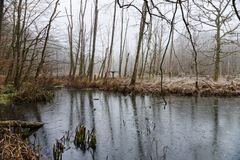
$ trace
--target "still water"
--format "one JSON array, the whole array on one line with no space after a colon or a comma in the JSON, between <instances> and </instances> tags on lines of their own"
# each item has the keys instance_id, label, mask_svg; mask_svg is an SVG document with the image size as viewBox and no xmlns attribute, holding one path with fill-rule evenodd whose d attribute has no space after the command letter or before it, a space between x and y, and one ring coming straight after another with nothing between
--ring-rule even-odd
<instances>
[{"instance_id":1,"label":"still water","mask_svg":"<svg viewBox=\"0 0 240 160\"><path fill-rule=\"evenodd\" d=\"M63 153L63 160L77 160L81 159L88 160L94 159L101 160L240 160L240 98L217 98L213 97L207 98L183 97L178 97L174 96L166 97L168 103L165 107L161 98L156 96L126 95L97 91L84 91L63 89L57 92L53 102L46 104L34 104L21 106L1 107L0 112L1 119L37 120L46 123L37 133L37 142L41 144L42 151L51 158L52 154L52 146L56 138L62 137L66 131L74 132L78 124L85 124L88 129L96 128L97 143L97 147L95 151L88 150L84 152L70 145L70 148Z\"/></svg>"}]
</instances>

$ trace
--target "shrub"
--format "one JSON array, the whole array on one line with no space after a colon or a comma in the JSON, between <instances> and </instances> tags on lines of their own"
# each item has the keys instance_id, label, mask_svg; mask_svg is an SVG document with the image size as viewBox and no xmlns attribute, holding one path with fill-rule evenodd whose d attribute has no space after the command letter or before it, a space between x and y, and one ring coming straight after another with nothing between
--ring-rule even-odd
<instances>
[{"instance_id":1,"label":"shrub","mask_svg":"<svg viewBox=\"0 0 240 160\"><path fill-rule=\"evenodd\" d=\"M1 89L1 94L9 94L17 92L16 91L15 87L13 85L9 84L5 86L4 86L2 90Z\"/></svg>"},{"instance_id":2,"label":"shrub","mask_svg":"<svg viewBox=\"0 0 240 160\"><path fill-rule=\"evenodd\" d=\"M16 103L26 103L43 102L47 102L51 101L54 97L54 93L43 88L38 86L34 86L32 85L30 86L25 86L23 90L19 91L14 97L13 95L13 102Z\"/></svg>"}]
</instances>

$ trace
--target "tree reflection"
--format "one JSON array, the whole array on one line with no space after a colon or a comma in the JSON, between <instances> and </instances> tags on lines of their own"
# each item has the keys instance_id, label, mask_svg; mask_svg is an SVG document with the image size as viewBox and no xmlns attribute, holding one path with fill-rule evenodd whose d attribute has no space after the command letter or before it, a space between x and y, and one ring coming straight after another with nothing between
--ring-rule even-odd
<instances>
[{"instance_id":1,"label":"tree reflection","mask_svg":"<svg viewBox=\"0 0 240 160\"><path fill-rule=\"evenodd\" d=\"M213 153L214 155L212 156L217 158L218 148L218 138L219 122L219 110L218 112L219 107L219 103L218 98L215 98L214 101L213 109L213 113L214 117L213 115L214 120L213 123L214 121L213 134L213 144L212 142L213 149Z\"/></svg>"}]
</instances>

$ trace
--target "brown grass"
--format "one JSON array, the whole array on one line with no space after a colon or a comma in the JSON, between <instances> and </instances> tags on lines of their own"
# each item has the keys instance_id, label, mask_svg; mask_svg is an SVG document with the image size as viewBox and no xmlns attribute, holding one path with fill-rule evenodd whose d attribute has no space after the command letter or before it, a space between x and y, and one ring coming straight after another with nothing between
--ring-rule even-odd
<instances>
[{"instance_id":1,"label":"brown grass","mask_svg":"<svg viewBox=\"0 0 240 160\"><path fill-rule=\"evenodd\" d=\"M51 101L54 97L54 92L48 87L50 86L44 86L43 84L35 83L25 83L17 92L12 98L12 101L17 104L28 103L43 102L47 102Z\"/></svg>"},{"instance_id":2,"label":"brown grass","mask_svg":"<svg viewBox=\"0 0 240 160\"><path fill-rule=\"evenodd\" d=\"M0 132L0 159L5 160L35 160L39 159L35 151L28 146L27 142L22 139L21 136L14 134L9 130L11 129L1 129Z\"/></svg>"},{"instance_id":3,"label":"brown grass","mask_svg":"<svg viewBox=\"0 0 240 160\"><path fill-rule=\"evenodd\" d=\"M240 94L240 85L237 81L233 82L222 82L216 83L209 80L208 81L204 80L200 80L199 83L199 89L201 89L197 92L195 88L195 82L187 79L182 79L171 81L164 81L163 85L163 89L161 92L160 82L156 83L139 82L135 84L137 85L131 86L129 84L129 80L123 79L108 79L107 81L101 80L97 80L90 82L86 79L83 80L77 79L72 82L67 84L67 86L77 88L84 89L88 88L97 89L101 90L106 91L120 92L126 94L132 93L137 94L173 94L187 96L193 96L199 94L202 96L239 96Z\"/></svg>"}]
</instances>

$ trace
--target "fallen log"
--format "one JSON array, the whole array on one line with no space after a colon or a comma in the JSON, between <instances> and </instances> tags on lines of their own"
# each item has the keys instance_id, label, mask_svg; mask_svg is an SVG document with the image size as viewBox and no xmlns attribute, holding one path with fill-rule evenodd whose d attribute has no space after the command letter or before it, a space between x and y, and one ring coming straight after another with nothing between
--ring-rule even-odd
<instances>
[{"instance_id":1,"label":"fallen log","mask_svg":"<svg viewBox=\"0 0 240 160\"><path fill-rule=\"evenodd\" d=\"M32 130L38 129L42 127L45 124L41 122L28 121L12 120L7 120L5 121L0 121L0 127L15 127L28 128Z\"/></svg>"},{"instance_id":2,"label":"fallen log","mask_svg":"<svg viewBox=\"0 0 240 160\"><path fill-rule=\"evenodd\" d=\"M16 134L20 134L22 137L22 138L26 138L33 134L36 131L41 128L44 124L45 123L38 122L28 121L12 120L8 120L6 121L0 121L0 129L3 128L3 129L5 128L9 128L12 132Z\"/></svg>"}]
</instances>

